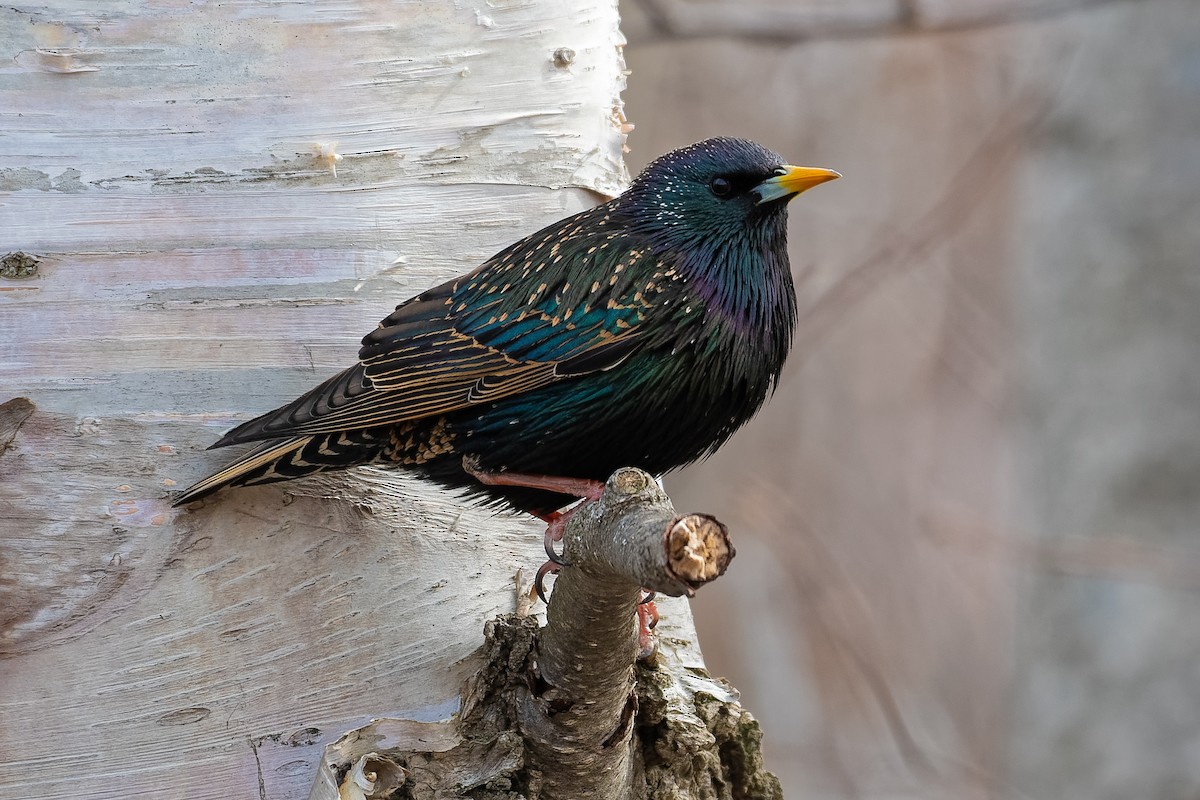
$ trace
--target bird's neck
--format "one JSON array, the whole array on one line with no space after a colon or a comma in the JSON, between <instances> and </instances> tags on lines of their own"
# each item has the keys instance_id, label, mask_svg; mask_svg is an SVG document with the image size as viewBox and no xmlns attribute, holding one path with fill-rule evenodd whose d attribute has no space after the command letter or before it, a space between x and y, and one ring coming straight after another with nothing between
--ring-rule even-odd
<instances>
[{"instance_id":1,"label":"bird's neck","mask_svg":"<svg viewBox=\"0 0 1200 800\"><path fill-rule=\"evenodd\" d=\"M728 326L742 338L758 343L771 357L782 361L790 345L796 318L796 298L787 252L786 219L779 219L760 228L755 235L731 237L712 248L693 250L681 265L695 292L701 296L710 312L718 314Z\"/></svg>"}]
</instances>

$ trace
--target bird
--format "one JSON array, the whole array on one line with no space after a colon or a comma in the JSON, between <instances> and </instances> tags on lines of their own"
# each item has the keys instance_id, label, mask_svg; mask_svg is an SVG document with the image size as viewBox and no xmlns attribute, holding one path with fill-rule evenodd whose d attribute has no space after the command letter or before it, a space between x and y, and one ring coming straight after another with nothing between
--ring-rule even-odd
<instances>
[{"instance_id":1,"label":"bird","mask_svg":"<svg viewBox=\"0 0 1200 800\"><path fill-rule=\"evenodd\" d=\"M778 383L795 327L797 307L787 248L787 202L807 189L841 176L833 170L788 165L777 153L749 140L718 136L655 158L616 198L547 226L501 250L473 271L405 300L362 340L358 361L291 402L233 428L209 449L255 443L255 448L177 495L176 507L204 498L224 487L263 484L367 464L410 471L486 505L532 513L552 522L579 497L594 498L608 476L622 466L636 466L658 476L710 455L759 410Z\"/></svg>"}]
</instances>

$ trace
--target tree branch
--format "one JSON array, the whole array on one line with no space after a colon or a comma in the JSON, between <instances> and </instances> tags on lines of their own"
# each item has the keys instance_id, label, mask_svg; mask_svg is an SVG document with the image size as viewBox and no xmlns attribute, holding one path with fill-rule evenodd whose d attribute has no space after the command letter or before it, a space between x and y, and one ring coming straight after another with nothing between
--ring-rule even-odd
<instances>
[{"instance_id":1,"label":"tree branch","mask_svg":"<svg viewBox=\"0 0 1200 800\"><path fill-rule=\"evenodd\" d=\"M677 516L667 496L648 473L635 469L622 469L609 478L600 501L585 506L573 515L564 536L565 556L571 565L558 577L547 613L547 624L539 639L538 680L522 700L519 717L532 767L543 773L545 798L628 798L632 791L631 743L636 703L633 668L638 650L635 611L642 587L671 596L692 595L698 586L722 574L735 553L722 523L705 515Z\"/></svg>"},{"instance_id":2,"label":"tree branch","mask_svg":"<svg viewBox=\"0 0 1200 800\"><path fill-rule=\"evenodd\" d=\"M663 787L695 787L697 797L778 796L778 782L761 767L757 723L736 704L735 694L674 654L639 664L635 610L643 587L670 596L692 596L698 587L722 575L735 553L723 524L702 513L679 516L653 478L639 469L622 469L609 478L601 498L574 513L564 535L565 557L571 563L556 580L545 627L539 630L530 620L509 616L487 623L483 665L465 686L461 714L438 734L423 728L419 737L411 733L413 723L383 720L349 734L327 750L320 783L326 787L364 785L387 764L402 778L401 798L484 797L643 799L669 795ZM312 799L338 796L313 790ZM638 717L643 703L653 719ZM436 748L419 746L436 739Z\"/></svg>"}]
</instances>

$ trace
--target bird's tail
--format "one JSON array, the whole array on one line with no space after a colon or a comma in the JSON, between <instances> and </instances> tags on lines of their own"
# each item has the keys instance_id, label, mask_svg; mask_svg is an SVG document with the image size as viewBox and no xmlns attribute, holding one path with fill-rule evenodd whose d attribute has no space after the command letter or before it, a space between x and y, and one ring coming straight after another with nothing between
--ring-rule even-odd
<instances>
[{"instance_id":1,"label":"bird's tail","mask_svg":"<svg viewBox=\"0 0 1200 800\"><path fill-rule=\"evenodd\" d=\"M180 506L203 498L227 486L257 485L298 478L332 469L339 469L371 462L378 453L381 443L364 432L356 432L360 435L338 433L304 436L271 441L251 451L222 469L187 488L173 502L173 506Z\"/></svg>"}]
</instances>

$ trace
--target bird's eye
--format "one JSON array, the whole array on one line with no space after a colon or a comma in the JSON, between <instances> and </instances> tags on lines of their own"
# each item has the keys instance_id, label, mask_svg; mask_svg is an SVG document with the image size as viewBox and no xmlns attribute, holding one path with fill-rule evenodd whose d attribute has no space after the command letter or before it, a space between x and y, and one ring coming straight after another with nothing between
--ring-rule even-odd
<instances>
[{"instance_id":1,"label":"bird's eye","mask_svg":"<svg viewBox=\"0 0 1200 800\"><path fill-rule=\"evenodd\" d=\"M710 184L710 189L714 195L720 198L728 197L731 193L733 188L732 184L728 179L721 177L717 177L712 180Z\"/></svg>"}]
</instances>

